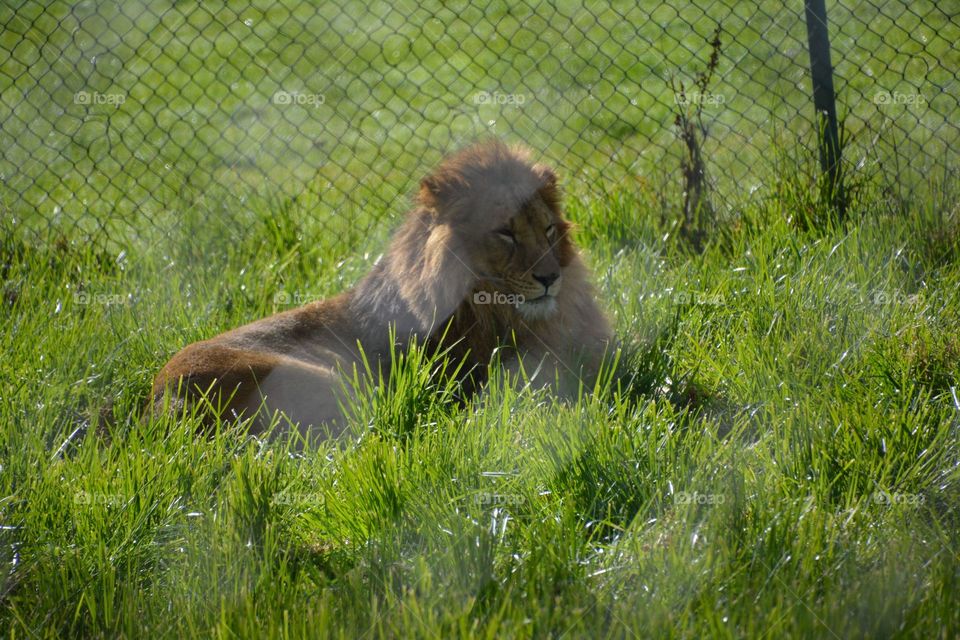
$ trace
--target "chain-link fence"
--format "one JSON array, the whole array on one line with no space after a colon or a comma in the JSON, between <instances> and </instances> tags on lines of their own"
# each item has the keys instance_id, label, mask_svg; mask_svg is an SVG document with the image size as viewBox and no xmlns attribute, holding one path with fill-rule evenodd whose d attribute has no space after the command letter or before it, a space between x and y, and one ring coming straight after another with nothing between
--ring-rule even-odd
<instances>
[{"instance_id":1,"label":"chain-link fence","mask_svg":"<svg viewBox=\"0 0 960 640\"><path fill-rule=\"evenodd\" d=\"M122 243L148 226L166 233L177 226L186 209L202 209L212 223L241 215L249 197L306 199L321 223L336 231L338 219L362 228L404 210L420 176L446 152L489 134L528 145L559 167L567 184L601 188L682 189L679 169L684 151L674 123L678 109L697 109L704 126L703 151L711 190L718 202L733 207L768 190L770 158L788 145L814 148L816 140L803 2L543 2L368 2L316 3L292 0L193 3L24 0L0 6L0 203L5 218L29 233L108 238ZM827 3L838 107L845 137L844 160L853 172L883 172L891 180L914 184L955 169L960 141L960 3L928 1L849 0ZM719 26L719 62L706 92L693 84L711 56L711 39Z\"/></svg>"}]
</instances>

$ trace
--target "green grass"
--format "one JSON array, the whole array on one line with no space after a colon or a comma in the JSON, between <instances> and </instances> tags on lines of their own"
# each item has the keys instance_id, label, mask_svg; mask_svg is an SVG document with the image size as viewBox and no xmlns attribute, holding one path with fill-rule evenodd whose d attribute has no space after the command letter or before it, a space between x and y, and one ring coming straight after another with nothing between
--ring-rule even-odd
<instances>
[{"instance_id":1,"label":"green grass","mask_svg":"<svg viewBox=\"0 0 960 640\"><path fill-rule=\"evenodd\" d=\"M668 77L698 71L715 21L694 5L617 3L553 11L547 31L523 7L399 3L394 10L353 2L328 18L299 3L110 6L21 3L0 9L0 354L0 628L11 637L908 637L956 637L960 629L960 237L954 100L933 90L957 64L956 24L924 3L910 3L930 24L904 16L889 33L893 4L837 3L835 40L850 53L836 64L846 93L853 193L847 222L799 231L800 220L824 220L815 192L815 154L788 141L806 129L788 108L806 109L803 50L774 53L780 37L803 43L803 24L774 19L783 4L729 2L725 28L739 37L726 45L716 90L732 99L713 115L705 155L727 206L704 254L691 255L670 234L669 212L680 206ZM226 424L211 439L194 437L195 420L140 420L151 379L173 352L189 342L351 286L373 265L421 172L458 141L488 132L529 143L560 166L568 211L624 348L616 372L599 389L567 404L493 380L488 393L465 404L431 371L449 365L417 351L398 355L397 375L351 407L356 437L296 455L285 441L259 442ZM927 93L928 109L907 111L850 98L879 88ZM268 103L278 87L326 93L323 118ZM526 93L523 110L471 104L479 90ZM72 94L82 90L128 94L119 109L73 105ZM915 87L897 85L912 63L933 65ZM70 435L103 412L112 418L96 433ZM112 51L96 70L83 65L105 47ZM785 123L780 132L764 119L774 106ZM637 103L618 101L638 77Z\"/></svg>"},{"instance_id":2,"label":"green grass","mask_svg":"<svg viewBox=\"0 0 960 640\"><path fill-rule=\"evenodd\" d=\"M906 215L872 214L871 202L857 202L853 223L818 233L798 233L782 214L799 203L775 201L744 213L743 223L701 256L690 257L658 242L662 230L637 193L620 192L603 201L567 198L619 334L629 344L620 370L637 374L570 405L494 384L489 394L461 407L425 372L439 365L414 352L391 385L359 401L354 420L361 437L302 455L288 455L284 442L258 443L227 427L211 440L193 437L191 422L136 422L154 371L182 344L279 309L275 296L328 295L358 278L374 258L358 256L339 265L323 259L322 230L298 227L295 208L264 209L260 225L302 240L286 245L282 233L260 233L240 248L211 242L204 266L154 254L130 263L76 244L24 248L14 232L5 236L0 423L0 494L3 621L12 635L428 637L652 636L949 637L960 631L956 597L960 574L958 506L960 346L960 248L957 216L936 199L914 203ZM62 459L52 454L74 428L109 399L117 422L105 435L76 440ZM612 213L624 207L637 211L631 226Z\"/></svg>"}]
</instances>

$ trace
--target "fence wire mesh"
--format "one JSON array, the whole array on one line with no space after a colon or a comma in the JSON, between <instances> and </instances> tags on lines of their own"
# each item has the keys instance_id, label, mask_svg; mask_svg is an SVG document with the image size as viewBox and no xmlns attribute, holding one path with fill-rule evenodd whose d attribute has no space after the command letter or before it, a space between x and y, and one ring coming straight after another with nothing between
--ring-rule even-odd
<instances>
[{"instance_id":1,"label":"fence wire mesh","mask_svg":"<svg viewBox=\"0 0 960 640\"><path fill-rule=\"evenodd\" d=\"M268 208L295 201L334 237L357 240L405 208L420 176L449 151L490 134L530 146L559 168L568 186L607 189L623 186L676 194L683 151L674 122L679 109L698 109L704 126L703 148L712 196L728 210L769 190L771 158L786 145L816 146L803 2L536 2L366 2L318 3L290 0L251 2L68 2L27 0L0 6L0 202L6 223L31 236L107 240L121 245L152 230L160 240L184 229L184 219L201 214L203 223L236 234L255 198L266 198ZM890 180L914 184L956 169L960 115L960 6L956 2L849 0L827 3L838 104L845 135L844 161L856 172L881 172ZM710 59L713 34L718 27L721 42L717 68L706 92L694 90L694 80Z\"/></svg>"}]
</instances>

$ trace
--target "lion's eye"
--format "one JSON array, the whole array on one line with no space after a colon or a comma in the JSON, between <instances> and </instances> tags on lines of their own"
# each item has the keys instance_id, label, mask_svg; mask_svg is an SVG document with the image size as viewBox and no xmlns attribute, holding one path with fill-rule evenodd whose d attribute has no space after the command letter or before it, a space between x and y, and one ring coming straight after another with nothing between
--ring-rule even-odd
<instances>
[{"instance_id":1,"label":"lion's eye","mask_svg":"<svg viewBox=\"0 0 960 640\"><path fill-rule=\"evenodd\" d=\"M512 243L516 243L516 238L513 232L508 228L502 228L495 231L496 234L502 238Z\"/></svg>"},{"instance_id":2,"label":"lion's eye","mask_svg":"<svg viewBox=\"0 0 960 640\"><path fill-rule=\"evenodd\" d=\"M552 224L550 224L546 229L545 231L546 235L549 239L553 239L555 237L556 233L556 225Z\"/></svg>"}]
</instances>

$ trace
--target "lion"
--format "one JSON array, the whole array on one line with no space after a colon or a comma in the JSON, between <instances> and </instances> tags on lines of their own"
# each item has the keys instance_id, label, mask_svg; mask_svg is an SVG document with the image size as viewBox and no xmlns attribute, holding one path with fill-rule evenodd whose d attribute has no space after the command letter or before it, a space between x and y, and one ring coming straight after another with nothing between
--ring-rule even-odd
<instances>
[{"instance_id":1,"label":"lion","mask_svg":"<svg viewBox=\"0 0 960 640\"><path fill-rule=\"evenodd\" d=\"M597 375L612 338L610 324L598 304L588 270L571 238L571 225L562 214L556 174L547 166L530 162L530 151L494 140L475 144L447 157L432 174L422 180L414 206L395 233L385 254L355 287L336 296L261 319L183 348L157 373L152 390L153 410L181 412L197 405L208 424L215 414L232 419L251 418L251 433L264 431L277 411L308 440L336 437L345 429L341 406L352 400L348 382L368 363L374 371L389 366L391 349L413 342L446 349L450 357L462 358L471 376L486 369L496 352L504 369L562 395L574 394ZM483 383L482 374L471 381Z\"/></svg>"}]
</instances>

